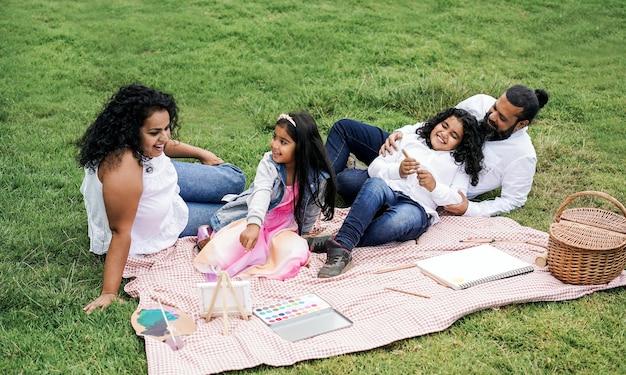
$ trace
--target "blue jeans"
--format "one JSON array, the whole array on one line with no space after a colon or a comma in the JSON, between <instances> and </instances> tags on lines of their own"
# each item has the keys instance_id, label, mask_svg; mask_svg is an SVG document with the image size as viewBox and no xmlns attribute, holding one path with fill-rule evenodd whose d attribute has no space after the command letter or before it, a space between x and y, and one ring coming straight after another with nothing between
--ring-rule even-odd
<instances>
[{"instance_id":1,"label":"blue jeans","mask_svg":"<svg viewBox=\"0 0 626 375\"><path fill-rule=\"evenodd\" d=\"M350 250L357 246L373 246L394 241L405 241L415 239L422 235L430 225L430 221L423 207L403 194L392 190L382 178L368 178L357 195L348 214L337 234L335 240L343 247Z\"/></svg>"},{"instance_id":2,"label":"blue jeans","mask_svg":"<svg viewBox=\"0 0 626 375\"><path fill-rule=\"evenodd\" d=\"M349 119L341 119L333 124L328 134L325 146L329 159L336 176L337 190L338 194L349 204L353 202L362 185L368 177L367 171L352 169L345 169L347 161L351 153L360 161L368 165L378 156L380 148L390 134L377 127L353 120Z\"/></svg>"},{"instance_id":3,"label":"blue jeans","mask_svg":"<svg viewBox=\"0 0 626 375\"><path fill-rule=\"evenodd\" d=\"M227 194L240 194L245 188L245 176L239 168L231 164L225 164L210 166L197 163L182 162L172 160L178 175L178 182L181 196L189 208L189 214L187 226L180 235L180 237L197 235L197 226L208 223L211 216L225 203L220 200Z\"/></svg>"}]
</instances>

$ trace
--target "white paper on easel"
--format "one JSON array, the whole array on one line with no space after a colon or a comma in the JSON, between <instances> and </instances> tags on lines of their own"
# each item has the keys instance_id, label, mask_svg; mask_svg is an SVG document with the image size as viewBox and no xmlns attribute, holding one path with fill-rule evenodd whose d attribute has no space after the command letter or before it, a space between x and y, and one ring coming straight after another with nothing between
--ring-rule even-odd
<instances>
[{"instance_id":1,"label":"white paper on easel","mask_svg":"<svg viewBox=\"0 0 626 375\"><path fill-rule=\"evenodd\" d=\"M197 283L198 288L200 315L206 317L210 307L213 296L217 293L211 317L219 317L223 316L224 307L223 304L223 297L222 292L226 293L227 308L226 311L228 315L241 315L235 296L227 286L225 288L217 287L217 282ZM247 315L252 315L252 306L250 292L250 283L247 279L243 281L231 281L240 306L242 306Z\"/></svg>"}]
</instances>

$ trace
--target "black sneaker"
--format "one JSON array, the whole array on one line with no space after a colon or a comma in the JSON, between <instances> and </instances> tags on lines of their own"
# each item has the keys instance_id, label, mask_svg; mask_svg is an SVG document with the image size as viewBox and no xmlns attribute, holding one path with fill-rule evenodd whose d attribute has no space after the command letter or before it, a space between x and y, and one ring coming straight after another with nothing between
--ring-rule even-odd
<instances>
[{"instance_id":1,"label":"black sneaker","mask_svg":"<svg viewBox=\"0 0 626 375\"><path fill-rule=\"evenodd\" d=\"M318 273L318 278L328 278L337 276L349 270L353 266L351 256L351 252L344 248L342 248L340 244L333 240L329 240L326 245L327 249L327 260Z\"/></svg>"},{"instance_id":2,"label":"black sneaker","mask_svg":"<svg viewBox=\"0 0 626 375\"><path fill-rule=\"evenodd\" d=\"M310 251L314 253L327 253L326 242L332 239L332 235L328 233L321 233L316 235L305 237L307 241Z\"/></svg>"}]
</instances>

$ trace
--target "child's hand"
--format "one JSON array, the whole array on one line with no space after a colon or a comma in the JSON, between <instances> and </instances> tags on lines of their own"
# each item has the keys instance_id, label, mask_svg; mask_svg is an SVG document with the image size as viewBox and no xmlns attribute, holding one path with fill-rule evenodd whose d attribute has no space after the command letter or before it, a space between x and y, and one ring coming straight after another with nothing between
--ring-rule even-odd
<instances>
[{"instance_id":1,"label":"child's hand","mask_svg":"<svg viewBox=\"0 0 626 375\"><path fill-rule=\"evenodd\" d=\"M432 192L436 186L436 182L433 176L430 172L423 168L417 171L417 178L420 186L424 187L425 188L430 192Z\"/></svg>"},{"instance_id":2,"label":"child's hand","mask_svg":"<svg viewBox=\"0 0 626 375\"><path fill-rule=\"evenodd\" d=\"M242 232L240 235L240 242L243 247L248 251L253 249L257 242L260 230L259 226L255 224L248 224L246 228Z\"/></svg>"},{"instance_id":3,"label":"child's hand","mask_svg":"<svg viewBox=\"0 0 626 375\"><path fill-rule=\"evenodd\" d=\"M400 177L404 178L405 177L409 175L417 172L420 165L421 164L415 160L417 159L411 158L409 157L402 160L400 164L399 171Z\"/></svg>"}]
</instances>

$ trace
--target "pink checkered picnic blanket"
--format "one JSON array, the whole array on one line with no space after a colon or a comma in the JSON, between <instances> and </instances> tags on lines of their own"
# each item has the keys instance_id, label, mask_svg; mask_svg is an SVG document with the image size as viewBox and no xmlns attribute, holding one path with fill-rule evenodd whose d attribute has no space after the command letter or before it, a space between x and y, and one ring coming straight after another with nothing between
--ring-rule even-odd
<instances>
[{"instance_id":1,"label":"pink checkered picnic blanket","mask_svg":"<svg viewBox=\"0 0 626 375\"><path fill-rule=\"evenodd\" d=\"M570 300L598 291L626 285L626 271L610 283L592 286L578 286L565 284L551 276L548 269L536 267L532 273L495 281L456 291L442 286L413 268L375 275L377 270L413 263L418 260L476 245L458 241L469 237L494 238L519 242L497 242L494 246L530 263L546 249L523 242L547 244L548 234L519 224L509 218L470 218L443 216L442 221L429 229L419 240L356 249L353 253L354 267L345 274L329 279L319 279L315 276L325 260L325 254L313 254L309 266L301 269L297 277L283 281L260 279L251 279L252 306L261 306L310 293L316 293L353 322L352 326L296 342L285 341L259 319L252 316L248 322L236 317L229 317L229 335L222 335L223 322L220 317L207 322L200 318L196 284L205 280L193 267L195 237L182 238L172 247L147 258L129 260L123 276L134 279L125 286L126 293L140 299L139 306L151 305L160 300L163 304L175 306L189 314L197 323L197 332L184 337L185 345L181 350L173 351L164 343L146 338L146 350L149 374L207 374L254 367L259 365L284 366L302 361L373 349L396 341L444 330L461 317L479 310L516 303ZM336 233L349 209L338 209L334 219L328 222L318 221L315 229ZM431 296L427 299L386 290L386 286Z\"/></svg>"}]
</instances>

